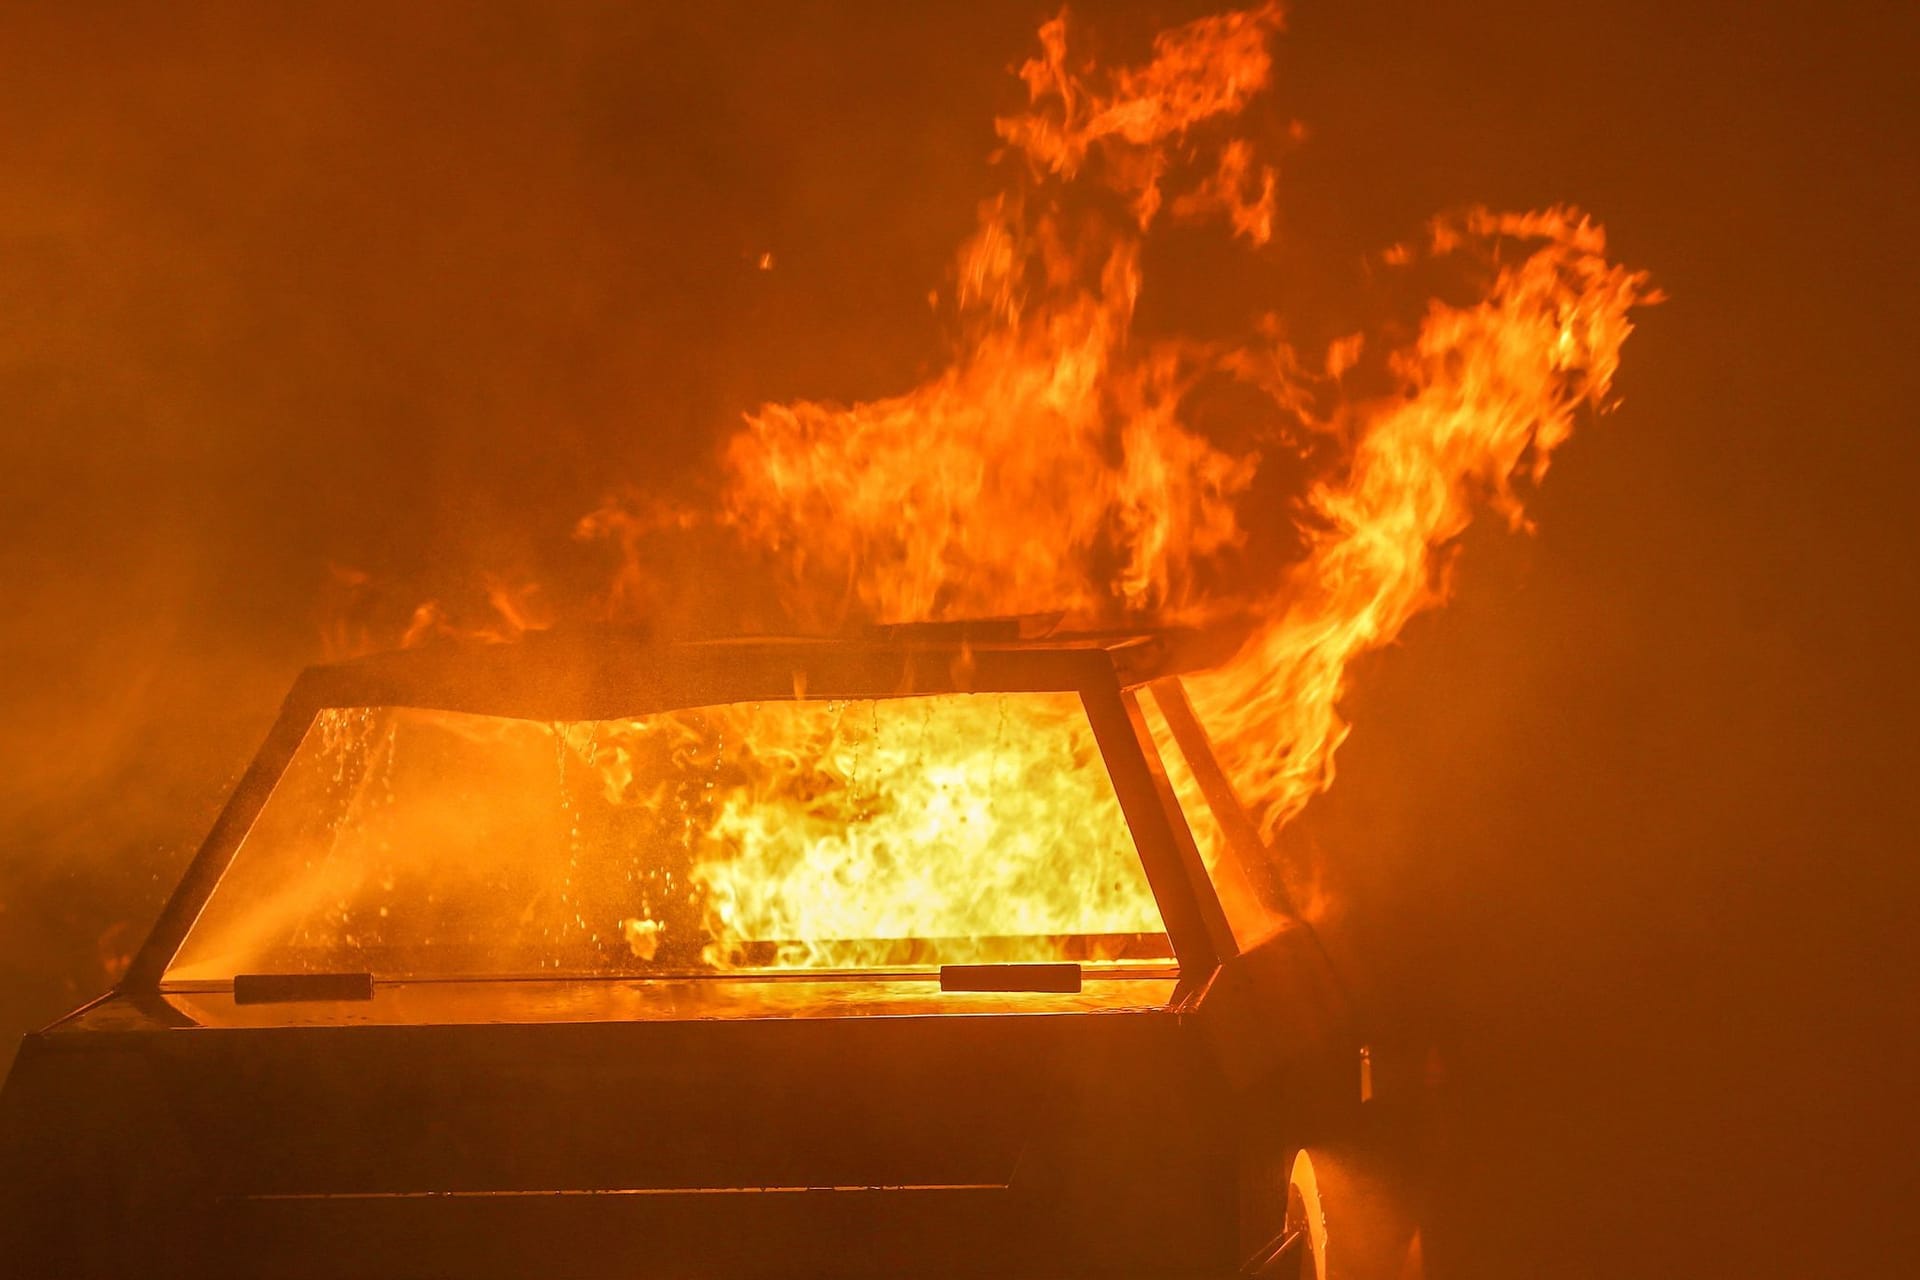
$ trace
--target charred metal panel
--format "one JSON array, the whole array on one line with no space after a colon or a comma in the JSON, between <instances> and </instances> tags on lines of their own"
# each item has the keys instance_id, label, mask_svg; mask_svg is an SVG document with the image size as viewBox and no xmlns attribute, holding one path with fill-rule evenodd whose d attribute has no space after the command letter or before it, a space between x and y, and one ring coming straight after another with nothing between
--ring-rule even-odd
<instances>
[{"instance_id":1,"label":"charred metal panel","mask_svg":"<svg viewBox=\"0 0 1920 1280\"><path fill-rule=\"evenodd\" d=\"M1150 1273L1229 1268L1235 1248L1234 1142L1206 1054L1172 1013L1053 1016L641 1024L191 1030L66 1037L68 1045L93 1044L92 1111L61 1111L58 1146L79 1150L112 1134L174 1134L165 1202L199 1226L179 1248L206 1274L799 1275ZM84 1232L110 1170L66 1178L67 1194L41 1203L43 1250ZM9 1090L9 1105L43 1108L59 1075L27 1069ZM128 1274L123 1254L76 1260L80 1274ZM120 1172L136 1180L164 1167L144 1151Z\"/></svg>"}]
</instances>

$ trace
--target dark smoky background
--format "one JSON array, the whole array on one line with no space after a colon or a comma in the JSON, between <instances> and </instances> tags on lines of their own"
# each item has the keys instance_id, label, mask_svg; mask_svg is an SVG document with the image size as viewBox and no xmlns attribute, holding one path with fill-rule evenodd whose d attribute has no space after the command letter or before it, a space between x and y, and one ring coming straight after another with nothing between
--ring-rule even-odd
<instances>
[{"instance_id":1,"label":"dark smoky background","mask_svg":"<svg viewBox=\"0 0 1920 1280\"><path fill-rule=\"evenodd\" d=\"M1311 130L1283 159L1280 249L1222 283L1213 304L1332 308L1365 281L1361 258L1452 206L1581 203L1670 294L1627 346L1621 408L1574 439L1532 504L1537 537L1480 526L1461 549L1454 602L1357 670L1338 784L1284 839L1326 874L1329 941L1356 986L1373 1036L1425 1100L1408 1142L1431 1167L1435 1275L1911 1275L1916 1262L1914 899L1914 422L1916 11L1911 7L1302 3L1295 5L1266 119ZM853 398L903 389L943 358L943 332L927 301L995 178L986 158L1046 5L990 4L11 6L0 12L0 936L0 1031L7 1041L100 991L147 927L299 667L318 658L344 566L371 575L376 625L426 598L481 599L484 573L540 583L551 602L600 590L611 553L572 538L574 521L623 485L645 495L688 486L741 411L769 397ZM1144 324L1209 302L1178 238L1150 262ZM1208 6L1132 2L1083 7L1114 53Z\"/></svg>"}]
</instances>

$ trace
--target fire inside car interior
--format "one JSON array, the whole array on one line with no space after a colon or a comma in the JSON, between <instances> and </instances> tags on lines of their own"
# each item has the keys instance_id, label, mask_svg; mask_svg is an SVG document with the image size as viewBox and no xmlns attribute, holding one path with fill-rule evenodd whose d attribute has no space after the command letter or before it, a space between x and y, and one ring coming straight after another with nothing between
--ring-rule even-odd
<instances>
[{"instance_id":1,"label":"fire inside car interior","mask_svg":"<svg viewBox=\"0 0 1920 1280\"><path fill-rule=\"evenodd\" d=\"M1278 905L1226 832L1244 821L1226 788L1199 782L1219 772L1173 676L1123 694L1130 742L1102 745L1081 690L1039 688L953 691L956 660L1018 663L1036 648L1012 622L930 650L943 692L902 688L885 696L817 696L806 683L820 645L794 640L731 641L662 651L671 661L736 660L788 668L786 695L587 719L541 719L433 705L319 705L159 978L162 999L194 1022L223 1025L390 1021L476 1016L535 1019L809 1016L945 1011L1151 1008L1173 1000L1181 970L1105 752L1134 750L1177 795L1188 828L1179 838L1203 863L1235 937L1250 944L1279 922ZM1067 638L1065 653L1158 645L1157 636Z\"/></svg>"}]
</instances>

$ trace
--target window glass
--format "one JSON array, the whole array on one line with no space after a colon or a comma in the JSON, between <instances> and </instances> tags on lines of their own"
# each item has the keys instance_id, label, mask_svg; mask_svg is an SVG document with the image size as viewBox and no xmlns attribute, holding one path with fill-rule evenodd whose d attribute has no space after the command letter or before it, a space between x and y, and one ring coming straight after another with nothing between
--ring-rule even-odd
<instances>
[{"instance_id":1,"label":"window glass","mask_svg":"<svg viewBox=\"0 0 1920 1280\"><path fill-rule=\"evenodd\" d=\"M552 723L405 708L330 709L316 719L166 975L171 982L225 980L237 972L369 971L378 976L697 974L775 970L900 970L947 963L1063 960L1164 963L1172 952L1078 695L1030 693L729 704L622 720Z\"/></svg>"},{"instance_id":2,"label":"window glass","mask_svg":"<svg viewBox=\"0 0 1920 1280\"><path fill-rule=\"evenodd\" d=\"M1285 923L1288 916L1278 900L1273 868L1260 848L1251 847L1253 837L1243 811L1230 815L1245 834L1238 845L1229 837L1224 819L1208 798L1187 755L1176 738L1152 686L1140 691L1141 707L1174 794L1187 821L1237 944L1244 950L1265 939ZM1222 791L1223 802L1238 808L1229 791Z\"/></svg>"}]
</instances>

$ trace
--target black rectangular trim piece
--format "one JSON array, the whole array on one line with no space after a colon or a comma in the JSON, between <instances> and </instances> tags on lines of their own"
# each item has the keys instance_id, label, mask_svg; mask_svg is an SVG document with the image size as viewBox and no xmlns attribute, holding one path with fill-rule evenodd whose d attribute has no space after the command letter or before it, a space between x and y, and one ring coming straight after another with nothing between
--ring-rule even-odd
<instances>
[{"instance_id":1,"label":"black rectangular trim piece","mask_svg":"<svg viewBox=\"0 0 1920 1280\"><path fill-rule=\"evenodd\" d=\"M221 1197L229 1201L322 1201L335 1200L486 1199L586 1197L654 1197L876 1193L972 1192L1003 1192L1009 1189L1007 1183L958 1183L954 1184L906 1184L722 1186L682 1186L627 1188L493 1189L260 1193Z\"/></svg>"},{"instance_id":2,"label":"black rectangular trim piece","mask_svg":"<svg viewBox=\"0 0 1920 1280\"><path fill-rule=\"evenodd\" d=\"M1082 970L1077 962L1059 963L951 964L940 966L940 984L942 992L1022 992L1077 993L1082 990Z\"/></svg>"},{"instance_id":3,"label":"black rectangular trim piece","mask_svg":"<svg viewBox=\"0 0 1920 1280\"><path fill-rule=\"evenodd\" d=\"M373 994L373 979L371 973L299 973L295 974L237 974L233 981L233 996L235 1004L249 1004L312 1001L371 1001Z\"/></svg>"}]
</instances>

